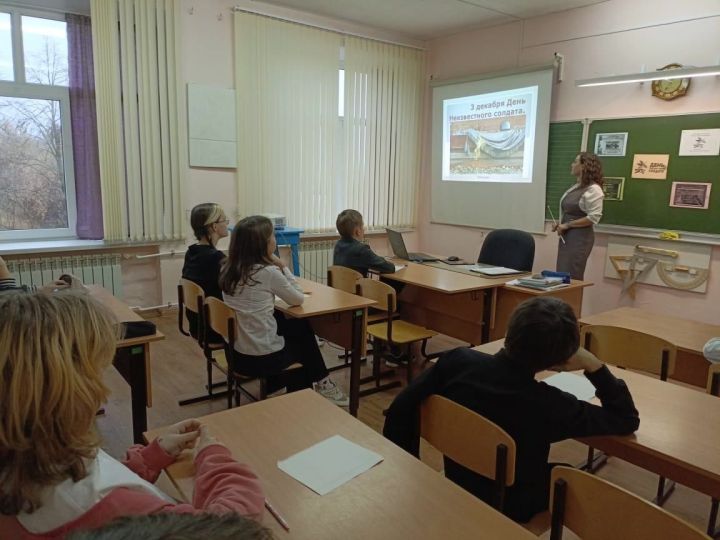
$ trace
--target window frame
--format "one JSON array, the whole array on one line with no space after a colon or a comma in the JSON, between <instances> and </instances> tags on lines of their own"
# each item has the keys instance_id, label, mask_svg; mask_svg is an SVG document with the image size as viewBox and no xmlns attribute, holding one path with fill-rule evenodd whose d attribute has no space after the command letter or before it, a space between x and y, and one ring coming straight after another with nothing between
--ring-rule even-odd
<instances>
[{"instance_id":1,"label":"window frame","mask_svg":"<svg viewBox=\"0 0 720 540\"><path fill-rule=\"evenodd\" d=\"M53 100L59 102L60 108L61 132L63 151L63 169L68 227L52 229L0 230L0 241L11 241L77 238L76 231L77 214L71 117L70 113L69 86L55 86L26 82L23 41L22 36L22 16L35 17L66 22L63 14L22 8L0 4L0 13L10 13L11 21L12 53L14 81L0 80L0 97Z\"/></svg>"}]
</instances>

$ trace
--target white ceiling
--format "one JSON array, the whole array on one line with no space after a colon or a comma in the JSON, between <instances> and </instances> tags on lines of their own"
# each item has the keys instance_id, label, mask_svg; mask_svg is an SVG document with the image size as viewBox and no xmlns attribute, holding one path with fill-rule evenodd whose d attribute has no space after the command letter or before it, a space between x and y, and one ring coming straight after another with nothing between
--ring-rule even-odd
<instances>
[{"instance_id":1,"label":"white ceiling","mask_svg":"<svg viewBox=\"0 0 720 540\"><path fill-rule=\"evenodd\" d=\"M456 33L467 29L500 24L599 3L608 0L265 0L266 3L361 24L375 28L398 33L415 39L426 40Z\"/></svg>"}]
</instances>

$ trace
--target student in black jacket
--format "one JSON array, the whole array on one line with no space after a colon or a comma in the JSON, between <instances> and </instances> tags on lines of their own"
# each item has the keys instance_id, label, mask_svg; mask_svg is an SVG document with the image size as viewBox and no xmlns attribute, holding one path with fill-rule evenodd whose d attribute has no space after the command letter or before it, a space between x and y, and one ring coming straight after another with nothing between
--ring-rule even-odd
<instances>
[{"instance_id":1,"label":"student in black jacket","mask_svg":"<svg viewBox=\"0 0 720 540\"><path fill-rule=\"evenodd\" d=\"M189 246L185 255L182 277L194 282L202 288L206 297L214 297L222 300L222 293L219 283L219 277L221 266L226 257L222 252L216 249L216 244L220 239L228 236L228 227L229 221L220 205L213 203L204 203L194 207L191 212L190 222L194 234L198 241L196 244ZM186 313L191 334L197 338L197 315L186 309ZM211 342L222 343L222 338L210 329L208 337Z\"/></svg>"},{"instance_id":2,"label":"student in black jacket","mask_svg":"<svg viewBox=\"0 0 720 540\"><path fill-rule=\"evenodd\" d=\"M375 254L369 246L361 241L364 236L364 225L362 216L357 210L348 209L341 212L336 219L336 227L341 237L339 241L335 244L332 264L351 268L361 273L364 277L368 277L368 270L372 269L382 273L392 273L396 270L394 264Z\"/></svg>"},{"instance_id":3,"label":"student in black jacket","mask_svg":"<svg viewBox=\"0 0 720 540\"><path fill-rule=\"evenodd\" d=\"M416 378L394 401L388 411L383 432L386 437L418 457L419 440L417 416L421 402L431 394L439 394L475 411L500 426L515 440L517 449L515 483L506 493L505 513L515 521L525 522L548 507L550 466L547 462L551 443L574 437L630 434L639 427L639 416L625 383L616 377L593 355L584 349L579 349L579 334L576 318L570 306L558 299L550 297L536 297L519 305L511 317L504 349L492 356L465 348L458 348L443 355L435 365ZM583 369L585 375L595 387L602 406L593 405L535 379L537 373L551 368L566 371ZM494 490L491 481L445 458L445 473L448 478L488 503L492 503Z\"/></svg>"}]
</instances>

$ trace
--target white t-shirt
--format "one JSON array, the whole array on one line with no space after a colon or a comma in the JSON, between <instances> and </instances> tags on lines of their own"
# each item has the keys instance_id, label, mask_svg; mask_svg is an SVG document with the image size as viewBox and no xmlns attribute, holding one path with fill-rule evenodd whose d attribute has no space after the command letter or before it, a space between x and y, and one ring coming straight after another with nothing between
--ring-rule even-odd
<instances>
[{"instance_id":1,"label":"white t-shirt","mask_svg":"<svg viewBox=\"0 0 720 540\"><path fill-rule=\"evenodd\" d=\"M258 266L252 277L255 283L237 287L233 296L223 292L223 300L235 310L238 327L235 348L239 353L256 356L267 355L281 350L285 346L284 337L277 335L277 324L273 316L276 296L291 306L302 305L304 298L303 292L292 273L285 267L282 272L276 265Z\"/></svg>"},{"instance_id":2,"label":"white t-shirt","mask_svg":"<svg viewBox=\"0 0 720 540\"><path fill-rule=\"evenodd\" d=\"M594 224L598 224L601 219L603 211L603 205L604 193L602 189L598 184L593 182L583 193L579 201L579 206L581 210L587 214L587 218ZM567 190L560 199L560 222L562 222L562 202L567 194L576 189L580 188L580 184L576 183Z\"/></svg>"}]
</instances>

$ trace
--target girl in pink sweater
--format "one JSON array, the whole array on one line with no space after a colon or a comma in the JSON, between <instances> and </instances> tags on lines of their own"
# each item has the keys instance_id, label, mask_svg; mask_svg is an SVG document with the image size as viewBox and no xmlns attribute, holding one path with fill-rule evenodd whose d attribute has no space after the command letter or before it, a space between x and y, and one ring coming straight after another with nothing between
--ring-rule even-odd
<instances>
[{"instance_id":1,"label":"girl in pink sweater","mask_svg":"<svg viewBox=\"0 0 720 540\"><path fill-rule=\"evenodd\" d=\"M148 445L131 447L121 464L99 448L100 441L94 427L95 413L106 400L108 391L102 381L102 374L112 361L116 338L115 323L107 310L85 294L62 292L55 294L16 292L0 293L0 478L0 537L17 539L60 539L73 530L95 527L123 515L163 512L233 512L257 518L263 512L264 498L258 479L248 467L233 460L228 449L216 441L197 420L185 420ZM183 450L195 445L196 482L192 504L178 504L153 485L162 469L170 465Z\"/></svg>"}]
</instances>

